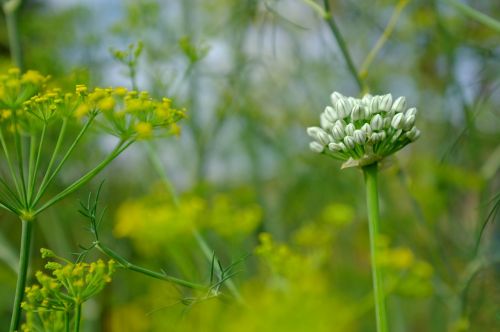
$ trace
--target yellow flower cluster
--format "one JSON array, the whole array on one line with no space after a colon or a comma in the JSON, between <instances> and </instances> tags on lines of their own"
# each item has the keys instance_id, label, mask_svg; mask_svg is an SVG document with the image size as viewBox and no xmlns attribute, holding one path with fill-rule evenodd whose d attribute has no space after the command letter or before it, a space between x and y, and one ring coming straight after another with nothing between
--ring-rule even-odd
<instances>
[{"instance_id":1,"label":"yellow flower cluster","mask_svg":"<svg viewBox=\"0 0 500 332\"><path fill-rule=\"evenodd\" d=\"M262 213L261 208L253 202L238 202L229 194L219 194L209 200L196 195L187 195L180 200L180 205L176 206L170 202L165 194L155 193L145 197L124 203L118 210L116 217L115 235L121 237L128 237L132 239L138 248L150 253L156 250L161 251L172 241L192 236L193 228L211 230L228 239L237 239L249 234L260 224Z\"/></svg>"},{"instance_id":2,"label":"yellow flower cluster","mask_svg":"<svg viewBox=\"0 0 500 332\"><path fill-rule=\"evenodd\" d=\"M81 106L76 109L75 116L81 118L88 115L92 116L98 113L102 113L104 119L99 121L101 126L114 135L119 137L143 139L151 138L157 129L163 129L163 134L169 134L178 128L171 126L184 117L186 111L177 109L171 107L171 100L165 97L160 101L151 98L148 92L144 91L138 92L134 90L130 91L123 87L111 88L95 88L93 91L89 92L86 86L80 85L76 87L76 94L81 98L82 102Z\"/></svg>"},{"instance_id":3,"label":"yellow flower cluster","mask_svg":"<svg viewBox=\"0 0 500 332\"><path fill-rule=\"evenodd\" d=\"M23 74L22 75L18 68L11 68L4 74L0 75L0 108L13 110L21 108L22 104L40 91L45 88L45 84L49 78L48 76L44 76L37 72L30 70Z\"/></svg>"},{"instance_id":4,"label":"yellow flower cluster","mask_svg":"<svg viewBox=\"0 0 500 332\"><path fill-rule=\"evenodd\" d=\"M386 283L398 293L405 296L422 297L430 295L433 292L432 279L434 273L433 268L428 262L416 258L413 252L408 247L389 247L389 240L385 237L381 237L378 244L380 249L380 254L378 264L386 270Z\"/></svg>"},{"instance_id":5,"label":"yellow flower cluster","mask_svg":"<svg viewBox=\"0 0 500 332\"><path fill-rule=\"evenodd\" d=\"M101 260L90 263L73 263L56 256L53 252L47 249L42 249L42 258L56 258L64 263L63 264L54 261L48 262L45 266L46 270L51 270L51 276L39 271L35 274L38 284L26 288L25 296L25 300L22 304L22 308L28 313L27 318L27 322L23 328L23 331L32 331L38 320L48 324L54 324L58 320L63 319L63 315L58 314L57 312L63 313L70 312L75 305L80 305L101 291L107 283L111 282L111 277L115 270L115 263L112 259L106 263Z\"/></svg>"},{"instance_id":6,"label":"yellow flower cluster","mask_svg":"<svg viewBox=\"0 0 500 332\"><path fill-rule=\"evenodd\" d=\"M46 84L49 78L35 71L28 71L22 75L17 68L12 68L4 75L0 75L0 124L6 124L9 128L13 126L27 130L41 124L47 124L52 118L64 118L68 119L94 121L98 127L122 139L146 139L151 138L157 134L178 134L179 128L174 124L185 116L185 111L174 108L170 99L166 98L159 100L154 99L145 91L140 92L130 91L123 87L111 88L96 88L92 90L85 85L76 85L74 92L63 91L58 88L49 89Z\"/></svg>"}]
</instances>

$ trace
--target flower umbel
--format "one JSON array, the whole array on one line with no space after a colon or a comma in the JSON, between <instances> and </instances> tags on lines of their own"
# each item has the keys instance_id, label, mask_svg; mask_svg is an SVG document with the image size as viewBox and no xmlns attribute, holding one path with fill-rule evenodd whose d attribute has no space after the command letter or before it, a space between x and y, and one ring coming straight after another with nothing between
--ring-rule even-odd
<instances>
[{"instance_id":1,"label":"flower umbel","mask_svg":"<svg viewBox=\"0 0 500 332\"><path fill-rule=\"evenodd\" d=\"M414 141L420 136L420 132L415 126L416 108L407 108L405 97L400 97L393 101L391 94L373 96L368 94L360 99L346 96L334 91L331 95L332 106L327 106L320 116L320 127L307 127L307 134L315 140L310 143L310 147L314 152L326 154L336 159L344 161L343 168L368 165L377 162L401 149L405 146Z\"/></svg>"}]
</instances>

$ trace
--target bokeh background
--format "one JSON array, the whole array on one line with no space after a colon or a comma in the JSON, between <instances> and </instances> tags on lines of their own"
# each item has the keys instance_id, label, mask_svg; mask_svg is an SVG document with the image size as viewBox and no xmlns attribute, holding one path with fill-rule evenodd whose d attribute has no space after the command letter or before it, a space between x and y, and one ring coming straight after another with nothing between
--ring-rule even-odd
<instances>
[{"instance_id":1,"label":"bokeh background","mask_svg":"<svg viewBox=\"0 0 500 332\"><path fill-rule=\"evenodd\" d=\"M235 264L232 281L245 303L238 303L227 283L222 286L223 296L199 301L191 291L120 269L104 292L84 307L83 331L373 331L375 319L372 298L368 234L362 173L355 169L341 171L339 163L309 151L305 127L316 125L332 90L357 97L361 92L325 19L319 15L325 3L311 0L252 0L24 1L18 17L25 66L51 75L53 81L70 89L79 82L94 86L131 86L130 72L113 54L141 42L144 47L136 65L136 84L156 97L171 96L176 106L187 108L189 117L181 123L181 136L134 146L86 187L41 215L36 225L34 267L42 269L37 248L47 247L67 258L92 241L84 218L78 214L79 203L105 179L99 204L107 209L100 235L106 244L136 264L201 283L209 282L211 262L199 240L201 235L225 267ZM423 133L420 139L388 162L380 176L384 264L391 331L496 331L500 325L500 192L500 32L466 16L446 1L430 0L408 1L381 0L365 1L331 0L331 11L367 92L404 97L420 110L417 125ZM20 222L5 212L0 212L0 326L7 328L14 289ZM89 144L67 174L58 179L61 188L82 166L95 164L110 145L105 139ZM491 0L462 1L500 21L500 2ZM0 68L12 67L4 20L0 24ZM377 42L384 33L387 37L378 52L372 53ZM370 53L376 55L367 66L365 60Z\"/></svg>"}]
</instances>

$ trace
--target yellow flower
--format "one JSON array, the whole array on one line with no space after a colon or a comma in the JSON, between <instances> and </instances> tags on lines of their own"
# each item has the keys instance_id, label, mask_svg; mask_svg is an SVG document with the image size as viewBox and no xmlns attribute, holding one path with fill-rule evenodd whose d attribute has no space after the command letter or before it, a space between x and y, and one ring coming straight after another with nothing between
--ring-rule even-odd
<instances>
[{"instance_id":1,"label":"yellow flower","mask_svg":"<svg viewBox=\"0 0 500 332\"><path fill-rule=\"evenodd\" d=\"M115 105L115 101L113 97L106 97L104 98L98 102L97 107L103 111L110 111L114 109Z\"/></svg>"},{"instance_id":2,"label":"yellow flower","mask_svg":"<svg viewBox=\"0 0 500 332\"><path fill-rule=\"evenodd\" d=\"M21 80L22 83L30 83L34 85L40 85L44 83L47 79L48 78L42 75L38 72L33 70L28 70L27 72L22 75Z\"/></svg>"},{"instance_id":3,"label":"yellow flower","mask_svg":"<svg viewBox=\"0 0 500 332\"><path fill-rule=\"evenodd\" d=\"M143 139L151 137L153 132L153 128L151 124L146 122L140 122L135 125L135 130L139 139Z\"/></svg>"},{"instance_id":4,"label":"yellow flower","mask_svg":"<svg viewBox=\"0 0 500 332\"><path fill-rule=\"evenodd\" d=\"M82 105L79 105L77 109L76 109L74 114L77 119L81 119L82 118L88 114L90 110L88 105L84 104L80 104Z\"/></svg>"}]
</instances>

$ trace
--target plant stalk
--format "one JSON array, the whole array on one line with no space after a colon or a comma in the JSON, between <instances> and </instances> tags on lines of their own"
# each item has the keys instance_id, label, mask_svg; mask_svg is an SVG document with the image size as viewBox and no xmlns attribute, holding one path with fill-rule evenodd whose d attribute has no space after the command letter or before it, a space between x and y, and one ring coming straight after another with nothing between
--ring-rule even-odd
<instances>
[{"instance_id":1,"label":"plant stalk","mask_svg":"<svg viewBox=\"0 0 500 332\"><path fill-rule=\"evenodd\" d=\"M170 282L189 288L194 289L206 290L205 286L174 277L168 275L164 273L160 273L153 271L147 269L136 265L131 263L114 251L98 242L96 242L95 247L104 254L121 264L123 268L143 274L153 278Z\"/></svg>"},{"instance_id":2,"label":"plant stalk","mask_svg":"<svg viewBox=\"0 0 500 332\"><path fill-rule=\"evenodd\" d=\"M385 306L385 297L382 279L382 272L377 263L378 261L378 250L379 230L380 220L378 196L378 182L377 178L378 174L378 163L374 163L363 167L363 171L365 179L367 204L369 228L371 258L373 286L377 329L378 332L387 332L388 330L387 318Z\"/></svg>"},{"instance_id":3,"label":"plant stalk","mask_svg":"<svg viewBox=\"0 0 500 332\"><path fill-rule=\"evenodd\" d=\"M23 72L24 68L20 38L18 26L18 21L17 14L23 0L9 0L3 3L3 9L5 16L7 31L8 35L9 45L11 56L15 66L19 68Z\"/></svg>"},{"instance_id":4,"label":"plant stalk","mask_svg":"<svg viewBox=\"0 0 500 332\"><path fill-rule=\"evenodd\" d=\"M21 317L21 305L24 295L25 288L29 263L30 252L31 246L31 241L33 230L33 220L29 221L21 219L22 225L21 245L20 252L20 257L18 271L18 275L16 287L12 314L11 318L11 322L9 331L11 332L18 331Z\"/></svg>"},{"instance_id":5,"label":"plant stalk","mask_svg":"<svg viewBox=\"0 0 500 332\"><path fill-rule=\"evenodd\" d=\"M356 83L360 91L365 91L365 86L353 61L350 53L347 47L347 45L336 23L332 13L330 5L329 0L324 0L323 2L326 15L324 19L334 36L336 40L341 52L343 57L346 62L349 71Z\"/></svg>"},{"instance_id":6,"label":"plant stalk","mask_svg":"<svg viewBox=\"0 0 500 332\"><path fill-rule=\"evenodd\" d=\"M74 332L79 332L80 330L81 313L82 309L82 304L80 303L75 303L75 307L74 328Z\"/></svg>"}]
</instances>

